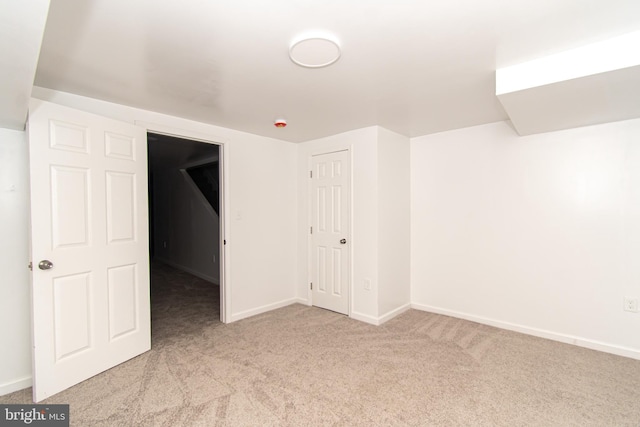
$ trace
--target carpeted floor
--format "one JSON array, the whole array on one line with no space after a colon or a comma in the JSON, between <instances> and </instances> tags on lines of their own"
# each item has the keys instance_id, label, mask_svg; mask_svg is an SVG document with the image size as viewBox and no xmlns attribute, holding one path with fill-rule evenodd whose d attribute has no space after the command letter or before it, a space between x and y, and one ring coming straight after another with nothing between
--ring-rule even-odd
<instances>
[{"instance_id":1,"label":"carpeted floor","mask_svg":"<svg viewBox=\"0 0 640 427\"><path fill-rule=\"evenodd\" d=\"M447 317L411 310L377 328L322 309L295 305L224 326L218 320L218 288L194 277L161 265L153 271L152 312L153 350L50 398L44 403L69 403L73 426L320 426L640 426L640 361L606 354ZM0 397L2 403L31 403L31 389Z\"/></svg>"}]
</instances>

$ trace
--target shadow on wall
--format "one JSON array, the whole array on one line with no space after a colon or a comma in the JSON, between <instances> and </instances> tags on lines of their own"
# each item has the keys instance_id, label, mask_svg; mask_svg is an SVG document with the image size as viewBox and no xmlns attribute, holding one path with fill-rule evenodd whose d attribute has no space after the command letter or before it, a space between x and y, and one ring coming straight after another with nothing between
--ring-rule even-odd
<instances>
[{"instance_id":1,"label":"shadow on wall","mask_svg":"<svg viewBox=\"0 0 640 427\"><path fill-rule=\"evenodd\" d=\"M150 133L148 137L149 163L149 199L150 255L152 259L165 263L216 284L220 284L220 273L219 256L220 252L219 189L219 145Z\"/></svg>"}]
</instances>

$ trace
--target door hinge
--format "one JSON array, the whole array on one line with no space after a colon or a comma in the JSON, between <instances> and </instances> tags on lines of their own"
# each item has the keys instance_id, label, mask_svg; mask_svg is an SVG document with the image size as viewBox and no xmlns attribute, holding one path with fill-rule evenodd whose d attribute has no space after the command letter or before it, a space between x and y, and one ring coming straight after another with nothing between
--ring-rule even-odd
<instances>
[{"instance_id":1,"label":"door hinge","mask_svg":"<svg viewBox=\"0 0 640 427\"><path fill-rule=\"evenodd\" d=\"M224 240L223 241L223 245L226 245L227 241L226 243L226 239Z\"/></svg>"},{"instance_id":2,"label":"door hinge","mask_svg":"<svg viewBox=\"0 0 640 427\"><path fill-rule=\"evenodd\" d=\"M28 267L30 270L33 270L33 267L32 262L29 262Z\"/></svg>"},{"instance_id":3,"label":"door hinge","mask_svg":"<svg viewBox=\"0 0 640 427\"><path fill-rule=\"evenodd\" d=\"M313 284L311 281L310 285L310 289L313 290Z\"/></svg>"},{"instance_id":4,"label":"door hinge","mask_svg":"<svg viewBox=\"0 0 640 427\"><path fill-rule=\"evenodd\" d=\"M313 178L313 174L311 169L310 174L310 178Z\"/></svg>"},{"instance_id":5,"label":"door hinge","mask_svg":"<svg viewBox=\"0 0 640 427\"><path fill-rule=\"evenodd\" d=\"M314 227L310 226L310 234L313 234L313 228Z\"/></svg>"}]
</instances>

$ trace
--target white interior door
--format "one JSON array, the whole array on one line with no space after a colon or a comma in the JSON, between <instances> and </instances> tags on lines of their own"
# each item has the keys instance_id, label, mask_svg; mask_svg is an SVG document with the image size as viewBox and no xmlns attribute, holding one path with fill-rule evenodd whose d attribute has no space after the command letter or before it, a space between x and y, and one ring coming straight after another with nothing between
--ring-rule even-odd
<instances>
[{"instance_id":1,"label":"white interior door","mask_svg":"<svg viewBox=\"0 0 640 427\"><path fill-rule=\"evenodd\" d=\"M344 314L349 314L350 243L349 238L350 178L350 163L348 150L312 156L311 193L311 210L312 214L311 245L312 303L316 306Z\"/></svg>"},{"instance_id":2,"label":"white interior door","mask_svg":"<svg viewBox=\"0 0 640 427\"><path fill-rule=\"evenodd\" d=\"M150 349L150 325L146 131L142 128L46 102L34 100L31 105L28 124L30 150L32 261L33 387L34 401L40 401L50 396Z\"/></svg>"}]
</instances>

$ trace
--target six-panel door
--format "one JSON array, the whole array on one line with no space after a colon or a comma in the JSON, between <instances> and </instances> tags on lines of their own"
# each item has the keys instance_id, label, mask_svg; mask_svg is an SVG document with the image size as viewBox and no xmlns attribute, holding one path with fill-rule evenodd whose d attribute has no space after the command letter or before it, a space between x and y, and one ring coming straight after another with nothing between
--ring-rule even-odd
<instances>
[{"instance_id":1,"label":"six-panel door","mask_svg":"<svg viewBox=\"0 0 640 427\"><path fill-rule=\"evenodd\" d=\"M146 131L136 126L34 99L30 108L29 129L31 193L32 258L34 266L32 275L33 377L34 401L39 401L150 349L150 325ZM39 269L39 261L50 261L52 268Z\"/></svg>"},{"instance_id":2,"label":"six-panel door","mask_svg":"<svg viewBox=\"0 0 640 427\"><path fill-rule=\"evenodd\" d=\"M350 167L348 150L312 156L311 212L312 212L311 247L312 305L349 315L349 279L350 275L349 260L350 255L349 246Z\"/></svg>"}]
</instances>

